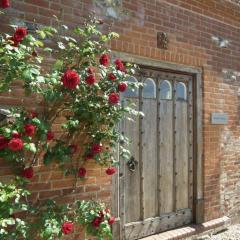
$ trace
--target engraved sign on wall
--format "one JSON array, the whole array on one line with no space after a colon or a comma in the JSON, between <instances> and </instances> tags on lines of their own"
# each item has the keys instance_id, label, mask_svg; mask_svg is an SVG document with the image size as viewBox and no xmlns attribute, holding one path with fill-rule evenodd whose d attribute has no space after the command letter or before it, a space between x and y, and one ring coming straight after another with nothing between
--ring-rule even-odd
<instances>
[{"instance_id":1,"label":"engraved sign on wall","mask_svg":"<svg viewBox=\"0 0 240 240\"><path fill-rule=\"evenodd\" d=\"M221 125L225 125L228 124L228 114L226 113L212 113L211 116L211 124Z\"/></svg>"}]
</instances>

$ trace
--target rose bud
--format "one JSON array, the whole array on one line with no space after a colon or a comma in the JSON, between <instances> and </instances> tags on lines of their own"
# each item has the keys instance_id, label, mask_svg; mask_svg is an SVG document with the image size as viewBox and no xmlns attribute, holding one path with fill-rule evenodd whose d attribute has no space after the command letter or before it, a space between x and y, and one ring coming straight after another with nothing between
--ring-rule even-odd
<instances>
[{"instance_id":1,"label":"rose bud","mask_svg":"<svg viewBox=\"0 0 240 240\"><path fill-rule=\"evenodd\" d=\"M76 153L78 148L77 145L73 144L69 146L70 150L71 150L71 154L72 154Z\"/></svg>"},{"instance_id":2,"label":"rose bud","mask_svg":"<svg viewBox=\"0 0 240 240\"><path fill-rule=\"evenodd\" d=\"M21 134L17 132L13 132L12 135L13 138L20 138L21 136Z\"/></svg>"},{"instance_id":3,"label":"rose bud","mask_svg":"<svg viewBox=\"0 0 240 240\"><path fill-rule=\"evenodd\" d=\"M109 73L108 75L108 79L113 81L117 79L117 78L113 73Z\"/></svg>"},{"instance_id":4,"label":"rose bud","mask_svg":"<svg viewBox=\"0 0 240 240\"><path fill-rule=\"evenodd\" d=\"M50 129L47 133L47 141L52 141L50 140L54 139L54 134Z\"/></svg>"},{"instance_id":5,"label":"rose bud","mask_svg":"<svg viewBox=\"0 0 240 240\"><path fill-rule=\"evenodd\" d=\"M80 169L79 167L78 173L78 177L83 178L86 176L86 171L87 173L86 169L81 167Z\"/></svg>"},{"instance_id":6,"label":"rose bud","mask_svg":"<svg viewBox=\"0 0 240 240\"><path fill-rule=\"evenodd\" d=\"M91 153L90 153L86 155L85 159L88 160L95 158L93 157L95 156Z\"/></svg>"},{"instance_id":7,"label":"rose bud","mask_svg":"<svg viewBox=\"0 0 240 240\"><path fill-rule=\"evenodd\" d=\"M119 83L118 88L118 89L120 92L124 92L127 88L127 84L123 82L124 83Z\"/></svg>"},{"instance_id":8,"label":"rose bud","mask_svg":"<svg viewBox=\"0 0 240 240\"><path fill-rule=\"evenodd\" d=\"M108 175L112 175L116 173L117 169L114 167L110 167L106 169L106 174Z\"/></svg>"},{"instance_id":9,"label":"rose bud","mask_svg":"<svg viewBox=\"0 0 240 240\"><path fill-rule=\"evenodd\" d=\"M72 222L66 221L68 222L64 222L62 225L61 229L62 233L66 235L72 233L73 232L74 224Z\"/></svg>"},{"instance_id":10,"label":"rose bud","mask_svg":"<svg viewBox=\"0 0 240 240\"><path fill-rule=\"evenodd\" d=\"M38 114L34 111L30 111L30 113L29 114L31 118L36 118Z\"/></svg>"},{"instance_id":11,"label":"rose bud","mask_svg":"<svg viewBox=\"0 0 240 240\"><path fill-rule=\"evenodd\" d=\"M87 69L87 73L91 75L94 74L94 68L92 67L90 67Z\"/></svg>"},{"instance_id":12,"label":"rose bud","mask_svg":"<svg viewBox=\"0 0 240 240\"><path fill-rule=\"evenodd\" d=\"M96 81L96 80L95 76L91 75L89 75L88 77L87 75L86 82L88 85L93 85Z\"/></svg>"},{"instance_id":13,"label":"rose bud","mask_svg":"<svg viewBox=\"0 0 240 240\"><path fill-rule=\"evenodd\" d=\"M110 217L108 221L109 225L111 225L115 223L115 217L111 216L113 217Z\"/></svg>"},{"instance_id":14,"label":"rose bud","mask_svg":"<svg viewBox=\"0 0 240 240\"><path fill-rule=\"evenodd\" d=\"M100 144L93 144L91 150L91 151L93 155L98 154L102 151L102 145Z\"/></svg>"},{"instance_id":15,"label":"rose bud","mask_svg":"<svg viewBox=\"0 0 240 240\"><path fill-rule=\"evenodd\" d=\"M92 222L93 227L98 228L100 226L101 222L101 218L100 217L96 217Z\"/></svg>"},{"instance_id":16,"label":"rose bud","mask_svg":"<svg viewBox=\"0 0 240 240\"><path fill-rule=\"evenodd\" d=\"M33 168L31 167L27 168L25 168L22 173L22 175L21 173L22 177L24 177L28 179L31 179L33 177L34 173Z\"/></svg>"},{"instance_id":17,"label":"rose bud","mask_svg":"<svg viewBox=\"0 0 240 240\"><path fill-rule=\"evenodd\" d=\"M0 150L2 150L8 147L9 140L5 137L1 135L0 136Z\"/></svg>"}]
</instances>

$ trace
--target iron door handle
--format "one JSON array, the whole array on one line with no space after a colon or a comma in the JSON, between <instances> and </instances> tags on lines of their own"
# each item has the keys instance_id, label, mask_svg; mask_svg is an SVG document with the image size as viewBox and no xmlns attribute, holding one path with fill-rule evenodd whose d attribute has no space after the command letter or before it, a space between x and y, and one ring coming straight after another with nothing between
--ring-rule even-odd
<instances>
[{"instance_id":1,"label":"iron door handle","mask_svg":"<svg viewBox=\"0 0 240 240\"><path fill-rule=\"evenodd\" d=\"M136 168L136 166L138 163L133 156L132 156L128 162L127 163L128 167L131 172L135 172Z\"/></svg>"}]
</instances>

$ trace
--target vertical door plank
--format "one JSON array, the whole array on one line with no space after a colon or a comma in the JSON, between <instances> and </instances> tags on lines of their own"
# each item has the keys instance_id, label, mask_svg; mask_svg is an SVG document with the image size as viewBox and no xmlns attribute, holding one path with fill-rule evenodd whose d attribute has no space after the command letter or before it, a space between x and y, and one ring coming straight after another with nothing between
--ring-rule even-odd
<instances>
[{"instance_id":1,"label":"vertical door plank","mask_svg":"<svg viewBox=\"0 0 240 240\"><path fill-rule=\"evenodd\" d=\"M147 218L157 216L158 212L157 184L157 125L157 105L156 98L150 99L143 98L142 110L145 115L142 121L142 151L143 173L143 187L144 197L143 201L144 211L144 218Z\"/></svg>"},{"instance_id":2,"label":"vertical door plank","mask_svg":"<svg viewBox=\"0 0 240 240\"><path fill-rule=\"evenodd\" d=\"M176 100L175 111L176 116L175 123L175 149L176 167L175 171L176 177L176 209L179 209L188 208L188 148L189 144L188 137L188 106L186 101Z\"/></svg>"},{"instance_id":3,"label":"vertical door plank","mask_svg":"<svg viewBox=\"0 0 240 240\"><path fill-rule=\"evenodd\" d=\"M193 209L193 99L192 88L193 90L192 81L192 77L189 78L188 87L188 115L189 133L188 132L189 140L189 162L189 178L188 182L189 186L189 208Z\"/></svg>"},{"instance_id":4,"label":"vertical door plank","mask_svg":"<svg viewBox=\"0 0 240 240\"><path fill-rule=\"evenodd\" d=\"M124 172L125 172L124 181L124 194L125 216L125 222L127 223L136 221L140 220L140 178L139 163L136 166L136 170L133 172L130 171L127 165L127 163L124 163L125 167ZM134 121L124 120L123 123L123 131L125 136L129 138L130 142L129 147L129 149L132 155L137 162L139 162L139 121L139 117L134 117ZM133 103L134 101L138 109L139 101L135 99L134 98Z\"/></svg>"},{"instance_id":5,"label":"vertical door plank","mask_svg":"<svg viewBox=\"0 0 240 240\"><path fill-rule=\"evenodd\" d=\"M159 117L160 117L159 124L159 131L160 137L159 135L160 144L159 148L160 166L160 175L159 184L160 196L159 200L160 210L160 214L168 213L173 211L173 198L174 200L173 193L173 119L173 104L171 100L160 100L160 104Z\"/></svg>"},{"instance_id":6,"label":"vertical door plank","mask_svg":"<svg viewBox=\"0 0 240 240\"><path fill-rule=\"evenodd\" d=\"M119 240L121 240L121 228L120 230L121 224L121 214L125 214L123 210L125 205L121 205L121 187L122 181L123 179L120 178L120 173L122 177L123 175L121 166L121 162L122 162L119 157L119 144L118 144L116 149L115 156L116 160L120 163L120 168L118 168L118 172L112 178L112 214L116 217L116 221L114 225L112 227L112 233L114 237L114 239ZM121 123L120 123L115 127L120 131L121 129ZM122 212L120 212L120 204L122 207L123 209L121 209Z\"/></svg>"}]
</instances>

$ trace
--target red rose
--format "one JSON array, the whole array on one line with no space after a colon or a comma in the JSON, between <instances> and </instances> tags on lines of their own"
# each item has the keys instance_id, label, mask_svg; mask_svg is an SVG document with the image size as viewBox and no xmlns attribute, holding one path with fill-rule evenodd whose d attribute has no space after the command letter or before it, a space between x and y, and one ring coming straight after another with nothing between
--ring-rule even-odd
<instances>
[{"instance_id":1,"label":"red rose","mask_svg":"<svg viewBox=\"0 0 240 240\"><path fill-rule=\"evenodd\" d=\"M104 66L108 66L110 63L110 59L108 54L102 54L99 60L100 64Z\"/></svg>"},{"instance_id":2,"label":"red rose","mask_svg":"<svg viewBox=\"0 0 240 240\"><path fill-rule=\"evenodd\" d=\"M96 217L92 222L92 225L96 228L98 228L100 225L102 221L100 217Z\"/></svg>"},{"instance_id":3,"label":"red rose","mask_svg":"<svg viewBox=\"0 0 240 240\"><path fill-rule=\"evenodd\" d=\"M78 173L78 177L83 178L85 177L86 173L87 172L85 168L79 168Z\"/></svg>"},{"instance_id":4,"label":"red rose","mask_svg":"<svg viewBox=\"0 0 240 240\"><path fill-rule=\"evenodd\" d=\"M108 79L113 80L113 81L117 79L117 78L113 73L109 73L108 75Z\"/></svg>"},{"instance_id":5,"label":"red rose","mask_svg":"<svg viewBox=\"0 0 240 240\"><path fill-rule=\"evenodd\" d=\"M13 138L20 138L21 136L21 134L17 132L13 132L12 135Z\"/></svg>"},{"instance_id":6,"label":"red rose","mask_svg":"<svg viewBox=\"0 0 240 240\"><path fill-rule=\"evenodd\" d=\"M109 102L112 104L117 104L118 103L120 98L119 99L119 94L117 93L110 93L108 97Z\"/></svg>"},{"instance_id":7,"label":"red rose","mask_svg":"<svg viewBox=\"0 0 240 240\"><path fill-rule=\"evenodd\" d=\"M80 78L77 72L71 70L67 70L62 77L61 80L65 88L72 89L76 89L76 88L80 81Z\"/></svg>"},{"instance_id":8,"label":"red rose","mask_svg":"<svg viewBox=\"0 0 240 240\"><path fill-rule=\"evenodd\" d=\"M115 223L115 217L111 216L113 217L110 217L108 221L109 225L111 225Z\"/></svg>"},{"instance_id":9,"label":"red rose","mask_svg":"<svg viewBox=\"0 0 240 240\"><path fill-rule=\"evenodd\" d=\"M93 155L98 154L102 151L102 145L100 144L93 144L91 150L91 152Z\"/></svg>"},{"instance_id":10,"label":"red rose","mask_svg":"<svg viewBox=\"0 0 240 240\"><path fill-rule=\"evenodd\" d=\"M72 154L76 153L78 148L77 145L73 144L69 146L71 151L71 155Z\"/></svg>"},{"instance_id":11,"label":"red rose","mask_svg":"<svg viewBox=\"0 0 240 240\"><path fill-rule=\"evenodd\" d=\"M123 72L126 72L125 66L124 65L120 59L116 59L114 62L116 66L116 69Z\"/></svg>"},{"instance_id":12,"label":"red rose","mask_svg":"<svg viewBox=\"0 0 240 240\"><path fill-rule=\"evenodd\" d=\"M7 8L11 5L10 4L9 0L1 0L1 8Z\"/></svg>"},{"instance_id":13,"label":"red rose","mask_svg":"<svg viewBox=\"0 0 240 240\"><path fill-rule=\"evenodd\" d=\"M118 89L120 92L124 92L127 88L127 84L125 83L120 83L119 82Z\"/></svg>"},{"instance_id":14,"label":"red rose","mask_svg":"<svg viewBox=\"0 0 240 240\"><path fill-rule=\"evenodd\" d=\"M33 176L34 172L32 167L28 167L30 168L25 168L22 173L21 175L26 178L31 179Z\"/></svg>"},{"instance_id":15,"label":"red rose","mask_svg":"<svg viewBox=\"0 0 240 240\"><path fill-rule=\"evenodd\" d=\"M89 67L87 70L87 73L91 75L92 74L94 73L94 68L93 67Z\"/></svg>"},{"instance_id":16,"label":"red rose","mask_svg":"<svg viewBox=\"0 0 240 240\"><path fill-rule=\"evenodd\" d=\"M63 223L61 229L63 234L64 233L66 235L71 233L73 230L74 224L71 222L68 221Z\"/></svg>"},{"instance_id":17,"label":"red rose","mask_svg":"<svg viewBox=\"0 0 240 240\"><path fill-rule=\"evenodd\" d=\"M18 27L15 32L13 37L14 41L18 42L20 43L28 33L26 28L22 27Z\"/></svg>"},{"instance_id":18,"label":"red rose","mask_svg":"<svg viewBox=\"0 0 240 240\"><path fill-rule=\"evenodd\" d=\"M87 75L86 82L88 85L92 85L96 82L96 78L92 75L89 75L88 77Z\"/></svg>"},{"instance_id":19,"label":"red rose","mask_svg":"<svg viewBox=\"0 0 240 240\"><path fill-rule=\"evenodd\" d=\"M36 126L31 124L27 124L24 126L25 132L25 134L28 136L32 136L30 137L34 136L36 130Z\"/></svg>"},{"instance_id":20,"label":"red rose","mask_svg":"<svg viewBox=\"0 0 240 240\"><path fill-rule=\"evenodd\" d=\"M94 155L92 153L88 153L90 154L87 154L85 159L88 160L93 159Z\"/></svg>"},{"instance_id":21,"label":"red rose","mask_svg":"<svg viewBox=\"0 0 240 240\"><path fill-rule=\"evenodd\" d=\"M99 217L102 223L104 220L104 215L103 211L100 211L99 216Z\"/></svg>"},{"instance_id":22,"label":"red rose","mask_svg":"<svg viewBox=\"0 0 240 240\"><path fill-rule=\"evenodd\" d=\"M108 208L106 208L105 211L106 213L110 213L110 209Z\"/></svg>"},{"instance_id":23,"label":"red rose","mask_svg":"<svg viewBox=\"0 0 240 240\"><path fill-rule=\"evenodd\" d=\"M47 133L47 141L51 141L54 137L54 134L50 129Z\"/></svg>"},{"instance_id":24,"label":"red rose","mask_svg":"<svg viewBox=\"0 0 240 240\"><path fill-rule=\"evenodd\" d=\"M34 111L30 111L29 114L31 118L33 118L37 117L38 114Z\"/></svg>"},{"instance_id":25,"label":"red rose","mask_svg":"<svg viewBox=\"0 0 240 240\"><path fill-rule=\"evenodd\" d=\"M8 145L9 141L8 139L1 135L0 136L0 150L1 150L5 149Z\"/></svg>"},{"instance_id":26,"label":"red rose","mask_svg":"<svg viewBox=\"0 0 240 240\"><path fill-rule=\"evenodd\" d=\"M116 173L117 169L114 167L108 167L110 168L106 169L106 174L108 175L112 175Z\"/></svg>"},{"instance_id":27,"label":"red rose","mask_svg":"<svg viewBox=\"0 0 240 240\"><path fill-rule=\"evenodd\" d=\"M23 143L22 139L18 138L13 138L13 139L9 141L8 146L12 151L17 151L22 149L23 147Z\"/></svg>"}]
</instances>

